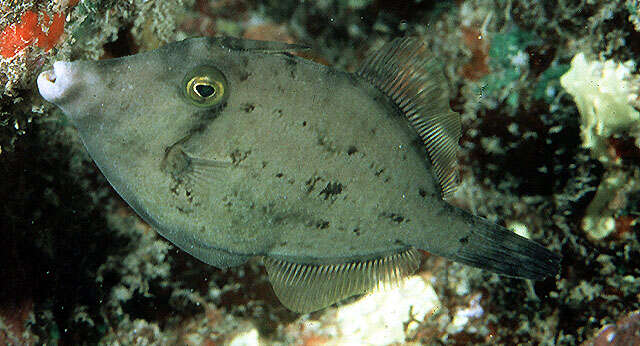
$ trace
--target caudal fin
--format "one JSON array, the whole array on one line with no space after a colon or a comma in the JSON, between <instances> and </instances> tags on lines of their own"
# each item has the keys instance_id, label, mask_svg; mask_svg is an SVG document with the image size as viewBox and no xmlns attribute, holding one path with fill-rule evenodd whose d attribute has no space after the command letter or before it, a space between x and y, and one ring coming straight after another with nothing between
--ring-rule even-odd
<instances>
[{"instance_id":1,"label":"caudal fin","mask_svg":"<svg viewBox=\"0 0 640 346\"><path fill-rule=\"evenodd\" d=\"M555 276L560 270L561 256L547 249L535 242L518 235L511 231L480 218L469 215L473 219L473 226L467 235L459 240L460 246L456 252L448 256L452 260L491 271L499 274L536 280L541 280L549 276Z\"/></svg>"}]
</instances>

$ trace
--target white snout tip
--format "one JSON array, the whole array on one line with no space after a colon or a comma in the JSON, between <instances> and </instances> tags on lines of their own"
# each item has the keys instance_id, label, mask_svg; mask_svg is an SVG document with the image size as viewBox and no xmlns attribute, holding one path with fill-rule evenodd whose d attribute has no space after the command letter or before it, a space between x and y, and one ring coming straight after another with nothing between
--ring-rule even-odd
<instances>
[{"instance_id":1,"label":"white snout tip","mask_svg":"<svg viewBox=\"0 0 640 346\"><path fill-rule=\"evenodd\" d=\"M40 94L46 100L54 103L63 97L70 88L74 79L73 73L69 62L64 62L58 61L53 64L53 69L42 72L37 79L37 83Z\"/></svg>"}]
</instances>

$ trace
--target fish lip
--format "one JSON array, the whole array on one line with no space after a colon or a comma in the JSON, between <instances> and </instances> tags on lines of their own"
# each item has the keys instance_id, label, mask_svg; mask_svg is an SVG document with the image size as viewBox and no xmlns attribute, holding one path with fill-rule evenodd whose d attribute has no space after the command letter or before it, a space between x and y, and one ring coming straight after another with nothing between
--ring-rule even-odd
<instances>
[{"instance_id":1,"label":"fish lip","mask_svg":"<svg viewBox=\"0 0 640 346\"><path fill-rule=\"evenodd\" d=\"M53 69L44 71L40 73L37 79L37 83L40 94L46 100L50 102L55 103L65 97L68 91L72 87L75 73L71 67L71 63L67 62L58 61L53 64Z\"/></svg>"}]
</instances>

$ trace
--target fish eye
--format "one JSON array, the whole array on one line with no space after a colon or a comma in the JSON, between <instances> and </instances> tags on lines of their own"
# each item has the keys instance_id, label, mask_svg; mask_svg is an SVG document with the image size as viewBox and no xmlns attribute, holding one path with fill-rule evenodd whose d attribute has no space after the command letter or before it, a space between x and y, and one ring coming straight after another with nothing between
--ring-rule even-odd
<instances>
[{"instance_id":1,"label":"fish eye","mask_svg":"<svg viewBox=\"0 0 640 346\"><path fill-rule=\"evenodd\" d=\"M212 66L198 66L187 74L183 82L185 95L190 102L195 105L201 107L212 107L220 104L228 97L228 85L226 79L220 70Z\"/></svg>"}]
</instances>

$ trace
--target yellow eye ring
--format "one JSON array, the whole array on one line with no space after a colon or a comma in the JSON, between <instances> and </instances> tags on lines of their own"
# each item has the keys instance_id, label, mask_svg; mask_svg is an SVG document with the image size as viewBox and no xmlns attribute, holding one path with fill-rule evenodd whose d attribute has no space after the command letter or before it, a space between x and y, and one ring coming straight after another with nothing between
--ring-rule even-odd
<instances>
[{"instance_id":1,"label":"yellow eye ring","mask_svg":"<svg viewBox=\"0 0 640 346\"><path fill-rule=\"evenodd\" d=\"M198 66L185 76L184 84L185 95L188 100L193 104L200 107L210 107L218 105L225 101L228 95L228 85L225 77L217 68L210 66Z\"/></svg>"}]
</instances>

